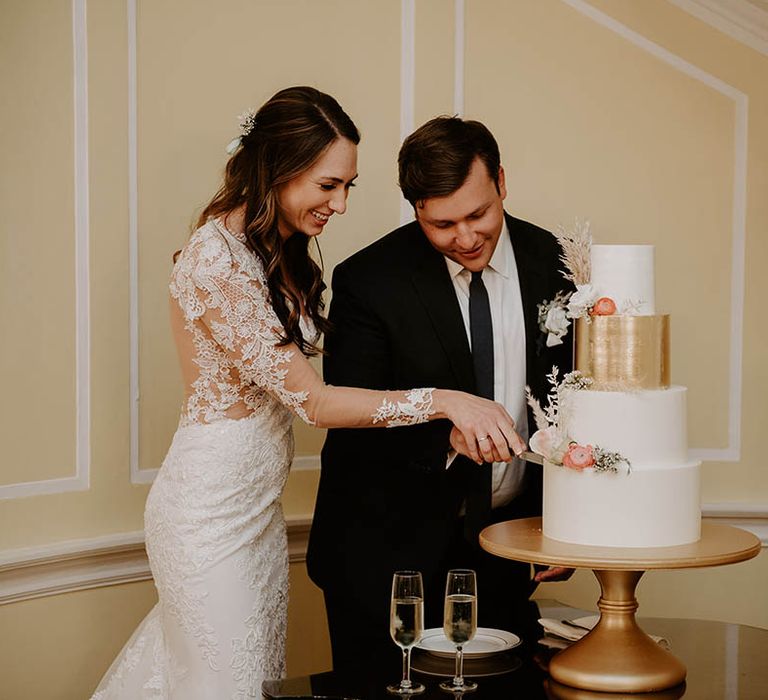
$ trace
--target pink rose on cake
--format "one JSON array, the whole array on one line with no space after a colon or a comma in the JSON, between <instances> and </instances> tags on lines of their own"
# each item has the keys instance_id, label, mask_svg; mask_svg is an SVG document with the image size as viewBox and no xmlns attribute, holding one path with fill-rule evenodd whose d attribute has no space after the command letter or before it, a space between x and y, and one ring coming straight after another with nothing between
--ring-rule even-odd
<instances>
[{"instance_id":1,"label":"pink rose on cake","mask_svg":"<svg viewBox=\"0 0 768 700\"><path fill-rule=\"evenodd\" d=\"M562 461L563 466L577 470L581 470L595 466L595 457L592 445L581 445L573 442L568 445L568 447Z\"/></svg>"},{"instance_id":2,"label":"pink rose on cake","mask_svg":"<svg viewBox=\"0 0 768 700\"><path fill-rule=\"evenodd\" d=\"M553 464L561 464L569 446L569 439L561 433L556 426L552 426L536 431L530 439L529 444L532 451L541 455L549 462Z\"/></svg>"},{"instance_id":3,"label":"pink rose on cake","mask_svg":"<svg viewBox=\"0 0 768 700\"><path fill-rule=\"evenodd\" d=\"M595 303L590 312L592 315L599 316L604 316L615 315L617 308L615 303L610 297L600 297Z\"/></svg>"}]
</instances>

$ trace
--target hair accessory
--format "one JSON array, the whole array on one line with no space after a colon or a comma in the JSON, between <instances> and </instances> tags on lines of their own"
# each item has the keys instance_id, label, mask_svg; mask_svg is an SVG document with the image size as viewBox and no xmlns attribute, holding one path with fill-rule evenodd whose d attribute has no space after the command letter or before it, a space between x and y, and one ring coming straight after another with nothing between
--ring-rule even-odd
<instances>
[{"instance_id":1,"label":"hair accessory","mask_svg":"<svg viewBox=\"0 0 768 700\"><path fill-rule=\"evenodd\" d=\"M241 136L246 136L251 133L256 126L256 112L252 109L248 109L247 111L240 115L238 117L241 129Z\"/></svg>"},{"instance_id":2,"label":"hair accessory","mask_svg":"<svg viewBox=\"0 0 768 700\"><path fill-rule=\"evenodd\" d=\"M230 155L234 154L242 144L242 139L253 131L256 127L256 112L252 109L248 109L247 111L240 115L238 117L241 132L239 136L230 141L226 148L226 152Z\"/></svg>"}]
</instances>

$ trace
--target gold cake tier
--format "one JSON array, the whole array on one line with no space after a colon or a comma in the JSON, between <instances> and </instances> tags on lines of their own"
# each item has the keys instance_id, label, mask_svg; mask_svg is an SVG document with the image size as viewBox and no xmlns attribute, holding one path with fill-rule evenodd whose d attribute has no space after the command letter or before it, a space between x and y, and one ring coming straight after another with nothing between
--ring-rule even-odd
<instances>
[{"instance_id":1,"label":"gold cake tier","mask_svg":"<svg viewBox=\"0 0 768 700\"><path fill-rule=\"evenodd\" d=\"M608 391L627 391L635 389L666 389L670 384L669 339L669 315L637 316L614 315L579 318L576 323L576 337L575 368L594 380L590 389Z\"/></svg>"}]
</instances>

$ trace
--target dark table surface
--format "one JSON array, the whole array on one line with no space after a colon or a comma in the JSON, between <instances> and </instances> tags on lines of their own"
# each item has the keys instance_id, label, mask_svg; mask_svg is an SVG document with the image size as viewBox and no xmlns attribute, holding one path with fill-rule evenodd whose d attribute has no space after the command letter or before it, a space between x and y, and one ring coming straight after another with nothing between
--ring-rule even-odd
<instances>
[{"instance_id":1,"label":"dark table surface","mask_svg":"<svg viewBox=\"0 0 768 700\"><path fill-rule=\"evenodd\" d=\"M467 668L465 674L478 682L478 691L463 695L468 700L617 700L622 697L637 700L658 700L684 697L688 700L768 700L768 630L741 625L699 620L638 618L640 625L647 633L664 637L670 642L672 652L686 664L688 675L685 685L661 692L636 695L626 694L609 694L578 690L557 684L547 677L546 666L554 651L539 646L529 650L516 649L485 661L479 672L501 672L499 675L472 677L473 668ZM384 700L398 697L386 693L385 686L399 680L400 668L380 669L372 658L370 668L361 670L358 678L327 672L305 677L264 682L264 698L284 700L311 697L358 700ZM440 680L452 676L453 662L414 651L413 666L439 674L414 672L411 677L427 686L425 693L413 697L425 700L449 700L452 695L439 689ZM562 617L579 617L579 611Z\"/></svg>"}]
</instances>

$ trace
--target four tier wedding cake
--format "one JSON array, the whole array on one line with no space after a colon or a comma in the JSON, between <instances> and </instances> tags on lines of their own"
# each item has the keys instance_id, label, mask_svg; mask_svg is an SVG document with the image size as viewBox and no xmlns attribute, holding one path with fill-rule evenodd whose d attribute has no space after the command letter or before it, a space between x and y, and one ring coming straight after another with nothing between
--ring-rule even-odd
<instances>
[{"instance_id":1,"label":"four tier wedding cake","mask_svg":"<svg viewBox=\"0 0 768 700\"><path fill-rule=\"evenodd\" d=\"M663 547L695 542L700 536L699 462L687 456L686 411L686 388L669 384L669 316L655 314L653 246L591 245L578 237L560 237L565 260L578 291L543 305L543 316L552 312L553 304L575 322L575 371L561 378L556 367L549 379L553 388L544 406L528 395L539 428L531 439L531 448L544 456L543 534L549 538L583 545L617 547Z\"/></svg>"}]
</instances>

